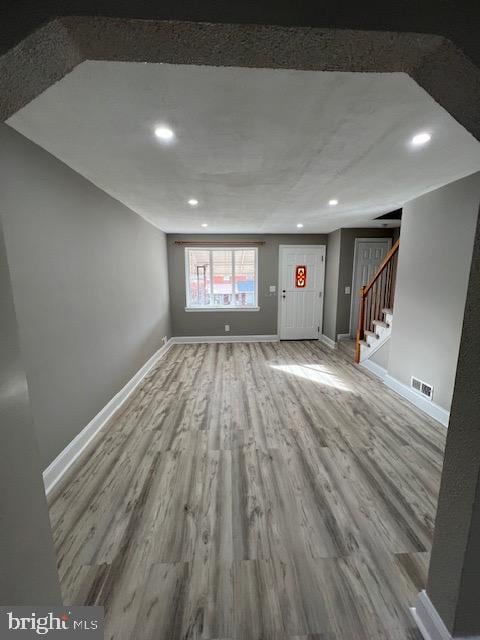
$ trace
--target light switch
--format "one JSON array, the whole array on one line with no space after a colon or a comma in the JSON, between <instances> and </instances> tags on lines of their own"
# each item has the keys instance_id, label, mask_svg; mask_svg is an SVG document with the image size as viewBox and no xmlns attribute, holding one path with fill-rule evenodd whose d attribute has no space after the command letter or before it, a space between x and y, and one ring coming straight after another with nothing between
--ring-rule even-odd
<instances>
[{"instance_id":1,"label":"light switch","mask_svg":"<svg viewBox=\"0 0 480 640\"><path fill-rule=\"evenodd\" d=\"M275 293L276 291L276 286L274 285L270 285L269 288L269 292L271 293Z\"/></svg>"},{"instance_id":2,"label":"light switch","mask_svg":"<svg viewBox=\"0 0 480 640\"><path fill-rule=\"evenodd\" d=\"M225 326L225 332L230 332L230 326L231 325L227 324Z\"/></svg>"},{"instance_id":3,"label":"light switch","mask_svg":"<svg viewBox=\"0 0 480 640\"><path fill-rule=\"evenodd\" d=\"M345 289L345 294L348 295L351 293L351 288L350 286L346 286Z\"/></svg>"}]
</instances>

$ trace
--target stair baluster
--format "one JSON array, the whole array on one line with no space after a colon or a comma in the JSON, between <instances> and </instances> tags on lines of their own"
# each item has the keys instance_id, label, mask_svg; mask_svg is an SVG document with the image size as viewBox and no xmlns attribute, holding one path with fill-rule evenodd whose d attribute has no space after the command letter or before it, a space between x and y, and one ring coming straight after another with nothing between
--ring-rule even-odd
<instances>
[{"instance_id":1,"label":"stair baluster","mask_svg":"<svg viewBox=\"0 0 480 640\"><path fill-rule=\"evenodd\" d=\"M397 268L399 245L400 243L398 239L387 254L369 283L361 287L360 291L359 318L356 338L355 361L357 364L360 360L360 352L361 344L365 339L365 334L367 331L374 332L376 329L374 321L380 321L384 308L393 309Z\"/></svg>"}]
</instances>

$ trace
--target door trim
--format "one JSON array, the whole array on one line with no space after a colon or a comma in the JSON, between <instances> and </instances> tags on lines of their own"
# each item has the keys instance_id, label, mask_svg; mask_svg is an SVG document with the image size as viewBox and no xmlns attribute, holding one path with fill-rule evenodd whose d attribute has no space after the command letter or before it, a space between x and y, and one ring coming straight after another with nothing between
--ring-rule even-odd
<instances>
[{"instance_id":1,"label":"door trim","mask_svg":"<svg viewBox=\"0 0 480 640\"><path fill-rule=\"evenodd\" d=\"M281 289L280 291L281 281L281 249L313 249L322 250L323 260L323 282L322 295L321 316L319 319L319 325L320 329L318 337L319 341L321 339L323 328L323 316L325 296L326 255L326 244L299 244L301 245L293 244L279 244L278 249L278 266L277 289L277 334L280 341L281 339L281 306L280 297Z\"/></svg>"},{"instance_id":2,"label":"door trim","mask_svg":"<svg viewBox=\"0 0 480 640\"><path fill-rule=\"evenodd\" d=\"M355 276L356 264L356 260L358 248L358 244L361 242L383 242L387 241L389 245L388 249L391 249L392 245L392 237L385 236L387 237L363 238L355 238L353 264L351 283L351 300L350 311L349 334L352 338L353 313L354 307L354 295L358 295L358 292L355 292L354 288Z\"/></svg>"}]
</instances>

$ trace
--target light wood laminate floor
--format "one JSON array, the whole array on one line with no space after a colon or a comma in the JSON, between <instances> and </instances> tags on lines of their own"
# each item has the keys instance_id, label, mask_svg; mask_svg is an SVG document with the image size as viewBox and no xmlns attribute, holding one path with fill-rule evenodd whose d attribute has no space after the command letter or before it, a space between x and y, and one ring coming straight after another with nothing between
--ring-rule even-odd
<instances>
[{"instance_id":1,"label":"light wood laminate floor","mask_svg":"<svg viewBox=\"0 0 480 640\"><path fill-rule=\"evenodd\" d=\"M443 427L426 417L365 371L354 366L341 351L332 351L317 341L272 343L175 345L155 367L121 413L115 417L51 499L50 510L62 587L66 604L98 604L106 606L106 638L171 640L192 638L210 640L421 640L407 609L425 583L446 434Z\"/></svg>"}]
</instances>

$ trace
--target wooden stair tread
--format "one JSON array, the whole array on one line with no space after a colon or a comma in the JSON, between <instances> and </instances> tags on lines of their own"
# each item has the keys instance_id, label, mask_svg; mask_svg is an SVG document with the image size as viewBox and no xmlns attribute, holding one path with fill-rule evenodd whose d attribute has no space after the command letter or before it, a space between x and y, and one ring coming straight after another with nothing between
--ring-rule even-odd
<instances>
[{"instance_id":1,"label":"wooden stair tread","mask_svg":"<svg viewBox=\"0 0 480 640\"><path fill-rule=\"evenodd\" d=\"M361 354L360 346L372 347L371 352L373 353L387 340L390 335L393 316L394 292L396 281L398 254L400 240L398 239L387 253L370 281L360 289L359 310L357 335L364 337L363 341L357 340L355 355L355 362L360 362L362 358L369 357L368 353ZM365 327L373 327L373 331L365 330ZM381 308L383 316L378 312Z\"/></svg>"}]
</instances>

